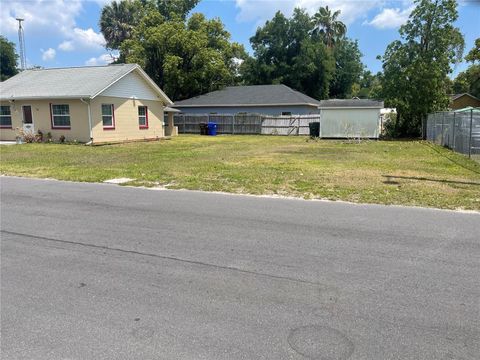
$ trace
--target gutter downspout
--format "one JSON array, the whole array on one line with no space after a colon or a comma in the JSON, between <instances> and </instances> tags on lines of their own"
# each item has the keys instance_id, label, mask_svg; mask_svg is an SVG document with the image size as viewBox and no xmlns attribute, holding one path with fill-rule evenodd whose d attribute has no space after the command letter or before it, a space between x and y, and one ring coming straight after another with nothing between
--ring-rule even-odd
<instances>
[{"instance_id":1,"label":"gutter downspout","mask_svg":"<svg viewBox=\"0 0 480 360\"><path fill-rule=\"evenodd\" d=\"M79 99L84 103L87 104L88 111L88 115L89 129L90 141L85 144L87 145L91 145L93 142L93 138L92 123L91 112L90 101L86 101L82 98Z\"/></svg>"}]
</instances>

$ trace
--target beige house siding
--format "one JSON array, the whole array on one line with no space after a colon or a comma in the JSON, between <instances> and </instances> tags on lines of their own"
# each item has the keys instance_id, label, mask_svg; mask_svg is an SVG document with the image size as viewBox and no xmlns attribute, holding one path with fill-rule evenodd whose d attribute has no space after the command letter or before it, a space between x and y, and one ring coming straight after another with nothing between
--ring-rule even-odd
<instances>
[{"instance_id":1,"label":"beige house siding","mask_svg":"<svg viewBox=\"0 0 480 360\"><path fill-rule=\"evenodd\" d=\"M113 97L98 96L91 101L92 126L94 143L99 142L124 141L132 140L151 139L159 138L164 136L164 128L163 124L164 108L160 101L132 99ZM101 109L103 104L113 104L114 110L115 129L104 129L103 126ZM148 129L141 129L139 126L138 113L138 106L147 106L148 110Z\"/></svg>"},{"instance_id":2,"label":"beige house siding","mask_svg":"<svg viewBox=\"0 0 480 360\"><path fill-rule=\"evenodd\" d=\"M123 98L98 96L91 101L92 130L94 143L99 142L122 141L160 138L164 136L163 115L163 106L160 101L127 99ZM86 142L90 141L90 136L87 105L79 100L49 100L23 101L17 100L11 103L2 101L1 105L10 106L12 121L12 129L0 129L0 140L14 141L22 125L22 105L31 105L35 133L41 130L45 135L50 132L54 141L64 135L67 141L73 141ZM71 129L52 129L50 110L50 104L69 104ZM102 121L101 104L114 104L115 129L104 130ZM148 129L140 129L138 119L138 106L147 106L148 112Z\"/></svg>"},{"instance_id":3,"label":"beige house siding","mask_svg":"<svg viewBox=\"0 0 480 360\"><path fill-rule=\"evenodd\" d=\"M78 100L73 99L69 100L61 100L15 100L14 102L0 101L1 105L10 106L12 121L12 129L0 129L0 140L14 140L22 126L22 120L23 116L22 109L23 104L32 106L32 112L34 132L37 133L40 129L45 135L50 132L54 140L58 140L63 134L68 142L75 140L82 142L88 142L90 137L89 133L87 105ZM70 129L52 129L50 109L50 104L68 104L70 113Z\"/></svg>"}]
</instances>

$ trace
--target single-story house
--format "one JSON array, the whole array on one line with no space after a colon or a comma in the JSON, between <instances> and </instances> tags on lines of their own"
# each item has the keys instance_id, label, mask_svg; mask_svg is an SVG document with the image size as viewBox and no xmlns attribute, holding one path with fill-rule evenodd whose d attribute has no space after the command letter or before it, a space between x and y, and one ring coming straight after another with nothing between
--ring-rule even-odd
<instances>
[{"instance_id":1,"label":"single-story house","mask_svg":"<svg viewBox=\"0 0 480 360\"><path fill-rule=\"evenodd\" d=\"M454 94L450 95L450 108L454 110L461 109L468 107L480 107L480 99L470 94L466 93L461 93L463 94Z\"/></svg>"},{"instance_id":2,"label":"single-story house","mask_svg":"<svg viewBox=\"0 0 480 360\"><path fill-rule=\"evenodd\" d=\"M137 64L120 64L116 65L26 70L0 84L0 140L15 140L21 129L27 132L50 134L55 141L63 135L67 141L73 141L97 143L160 138L177 134L173 122L173 113L175 109L170 108L172 101ZM168 125L164 125L164 113L168 113Z\"/></svg>"},{"instance_id":3,"label":"single-story house","mask_svg":"<svg viewBox=\"0 0 480 360\"><path fill-rule=\"evenodd\" d=\"M174 102L175 108L186 114L227 114L250 113L273 115L295 115L318 114L319 101L308 96L302 93L292 89L285 85L255 85L251 86L233 86L184 100Z\"/></svg>"},{"instance_id":4,"label":"single-story house","mask_svg":"<svg viewBox=\"0 0 480 360\"><path fill-rule=\"evenodd\" d=\"M333 99L331 100L322 100L319 105L320 115L320 136L326 138L340 138L351 137L374 138L379 138L381 127L381 110L384 106L383 101L367 99Z\"/></svg>"}]
</instances>

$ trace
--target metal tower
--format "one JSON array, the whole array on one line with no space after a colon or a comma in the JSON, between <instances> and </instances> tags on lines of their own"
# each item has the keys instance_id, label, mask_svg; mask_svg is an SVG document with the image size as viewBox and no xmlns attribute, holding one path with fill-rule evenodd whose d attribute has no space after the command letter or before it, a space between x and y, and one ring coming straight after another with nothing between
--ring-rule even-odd
<instances>
[{"instance_id":1,"label":"metal tower","mask_svg":"<svg viewBox=\"0 0 480 360\"><path fill-rule=\"evenodd\" d=\"M21 70L25 70L26 68L26 57L25 50L24 33L22 25L23 18L16 18L19 24L18 34L19 40L19 50L20 64Z\"/></svg>"}]
</instances>

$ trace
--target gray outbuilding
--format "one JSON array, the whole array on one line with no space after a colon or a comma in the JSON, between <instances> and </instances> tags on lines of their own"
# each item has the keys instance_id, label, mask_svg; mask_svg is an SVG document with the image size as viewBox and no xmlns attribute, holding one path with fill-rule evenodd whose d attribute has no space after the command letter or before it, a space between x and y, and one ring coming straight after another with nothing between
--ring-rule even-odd
<instances>
[{"instance_id":1,"label":"gray outbuilding","mask_svg":"<svg viewBox=\"0 0 480 360\"><path fill-rule=\"evenodd\" d=\"M381 120L380 113L384 105L383 101L367 99L334 99L332 100L321 100L319 106L321 123L320 136L326 138L348 138L352 137L371 138L379 138L381 127Z\"/></svg>"}]
</instances>

